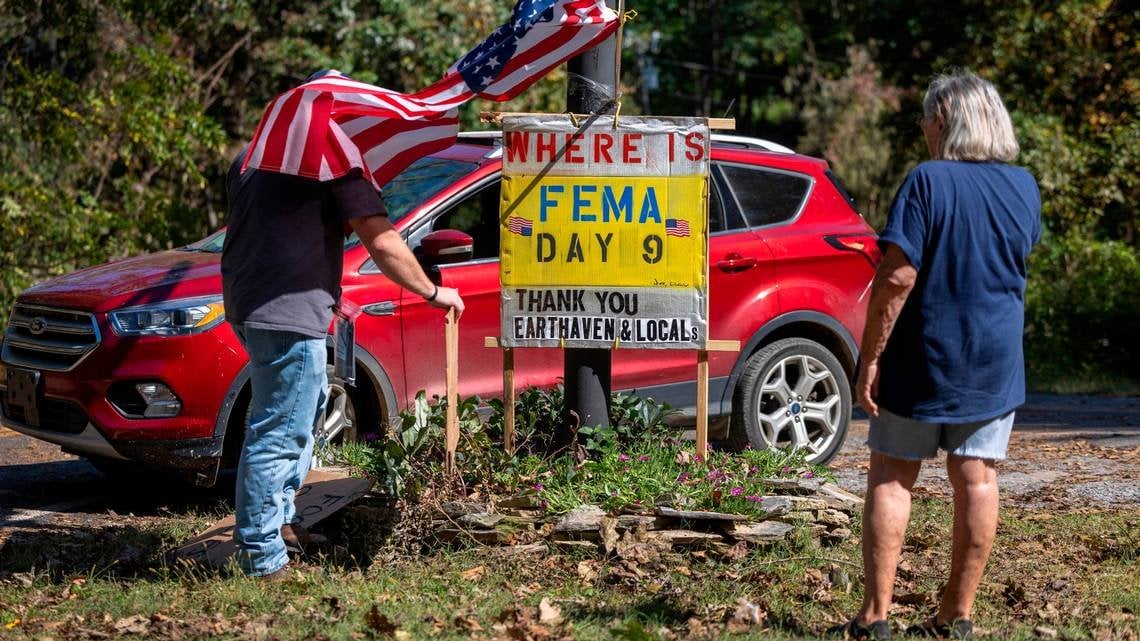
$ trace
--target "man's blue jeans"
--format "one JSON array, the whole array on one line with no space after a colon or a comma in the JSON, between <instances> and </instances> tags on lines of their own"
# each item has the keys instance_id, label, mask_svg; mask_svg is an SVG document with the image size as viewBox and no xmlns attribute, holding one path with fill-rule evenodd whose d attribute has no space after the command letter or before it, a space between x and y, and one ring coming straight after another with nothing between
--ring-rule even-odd
<instances>
[{"instance_id":1,"label":"man's blue jeans","mask_svg":"<svg viewBox=\"0 0 1140 641\"><path fill-rule=\"evenodd\" d=\"M322 419L327 395L326 341L291 332L261 329L234 324L233 328L250 357L251 385L250 417L239 464L236 488L236 525L234 533L238 561L244 573L251 576L270 574L285 566L289 560L280 532L283 524L293 522L295 515L294 497L309 471L312 455L314 426Z\"/></svg>"}]
</instances>

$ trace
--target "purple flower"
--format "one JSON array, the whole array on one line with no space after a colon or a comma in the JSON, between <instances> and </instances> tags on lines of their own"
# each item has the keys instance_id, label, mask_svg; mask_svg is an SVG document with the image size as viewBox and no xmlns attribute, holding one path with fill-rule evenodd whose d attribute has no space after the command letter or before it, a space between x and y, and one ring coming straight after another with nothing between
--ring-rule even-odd
<instances>
[{"instance_id":1,"label":"purple flower","mask_svg":"<svg viewBox=\"0 0 1140 641\"><path fill-rule=\"evenodd\" d=\"M648 455L641 455L638 460L642 462L646 462L649 461L651 457Z\"/></svg>"},{"instance_id":2,"label":"purple flower","mask_svg":"<svg viewBox=\"0 0 1140 641\"><path fill-rule=\"evenodd\" d=\"M630 460L629 456L623 453L619 455L618 460L622 462L625 462Z\"/></svg>"},{"instance_id":3,"label":"purple flower","mask_svg":"<svg viewBox=\"0 0 1140 641\"><path fill-rule=\"evenodd\" d=\"M754 466L752 466L751 468L750 466L749 472L750 474L754 474L758 472L758 468Z\"/></svg>"},{"instance_id":4,"label":"purple flower","mask_svg":"<svg viewBox=\"0 0 1140 641\"><path fill-rule=\"evenodd\" d=\"M730 492L731 496L740 496L744 492L743 488L738 486L739 487L733 487Z\"/></svg>"},{"instance_id":5,"label":"purple flower","mask_svg":"<svg viewBox=\"0 0 1140 641\"><path fill-rule=\"evenodd\" d=\"M758 503L762 502L763 497L756 495L749 495L745 497L747 501Z\"/></svg>"},{"instance_id":6,"label":"purple flower","mask_svg":"<svg viewBox=\"0 0 1140 641\"><path fill-rule=\"evenodd\" d=\"M682 483L686 482L689 478L689 474L687 472L683 472L679 474L679 475L676 482L681 483Z\"/></svg>"},{"instance_id":7,"label":"purple flower","mask_svg":"<svg viewBox=\"0 0 1140 641\"><path fill-rule=\"evenodd\" d=\"M540 504L541 509L546 510L548 505L548 503L546 500L542 500Z\"/></svg>"},{"instance_id":8,"label":"purple flower","mask_svg":"<svg viewBox=\"0 0 1140 641\"><path fill-rule=\"evenodd\" d=\"M707 480L714 482L722 480L726 477L725 473L719 470L711 470L706 476Z\"/></svg>"},{"instance_id":9,"label":"purple flower","mask_svg":"<svg viewBox=\"0 0 1140 641\"><path fill-rule=\"evenodd\" d=\"M789 472L791 467L785 466L783 467L782 468L782 472L785 473Z\"/></svg>"},{"instance_id":10,"label":"purple flower","mask_svg":"<svg viewBox=\"0 0 1140 641\"><path fill-rule=\"evenodd\" d=\"M695 454L693 458L695 462L700 462L704 459L703 458L700 454Z\"/></svg>"},{"instance_id":11,"label":"purple flower","mask_svg":"<svg viewBox=\"0 0 1140 641\"><path fill-rule=\"evenodd\" d=\"M536 483L534 486L534 490L537 492L541 492L544 488L544 485L541 483Z\"/></svg>"},{"instance_id":12,"label":"purple flower","mask_svg":"<svg viewBox=\"0 0 1140 641\"><path fill-rule=\"evenodd\" d=\"M807 470L802 476L809 479L814 477L814 473L810 470Z\"/></svg>"}]
</instances>

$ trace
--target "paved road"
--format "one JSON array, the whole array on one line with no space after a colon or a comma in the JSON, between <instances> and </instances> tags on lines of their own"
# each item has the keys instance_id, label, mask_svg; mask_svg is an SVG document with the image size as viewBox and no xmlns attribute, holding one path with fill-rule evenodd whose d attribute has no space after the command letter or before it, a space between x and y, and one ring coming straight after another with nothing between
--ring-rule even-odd
<instances>
[{"instance_id":1,"label":"paved road","mask_svg":"<svg viewBox=\"0 0 1140 641\"><path fill-rule=\"evenodd\" d=\"M1006 497L1028 505L1049 504L1119 506L1140 504L1140 398L1105 398L1061 396L1033 396L1019 413L1010 451L1011 459L1001 464L1001 481ZM220 496L146 485L122 486L109 482L84 460L62 453L55 447L0 427L0 546L13 531L106 526L166 517L185 509L209 509L218 503ZM842 484L860 492L865 482L867 420L853 420L847 443L832 465ZM932 495L946 495L945 471L938 463L927 464L919 481L920 491Z\"/></svg>"}]
</instances>

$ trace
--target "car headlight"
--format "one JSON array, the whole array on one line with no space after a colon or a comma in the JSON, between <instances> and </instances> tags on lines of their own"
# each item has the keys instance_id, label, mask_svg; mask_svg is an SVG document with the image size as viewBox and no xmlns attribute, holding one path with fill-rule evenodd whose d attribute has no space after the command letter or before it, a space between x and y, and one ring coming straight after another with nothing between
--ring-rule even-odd
<instances>
[{"instance_id":1,"label":"car headlight","mask_svg":"<svg viewBox=\"0 0 1140 641\"><path fill-rule=\"evenodd\" d=\"M164 336L172 336L193 334L209 330L224 320L224 309L221 296L175 300L142 306L125 308L111 312L109 316L113 330L116 334L124 336L159 335Z\"/></svg>"}]
</instances>

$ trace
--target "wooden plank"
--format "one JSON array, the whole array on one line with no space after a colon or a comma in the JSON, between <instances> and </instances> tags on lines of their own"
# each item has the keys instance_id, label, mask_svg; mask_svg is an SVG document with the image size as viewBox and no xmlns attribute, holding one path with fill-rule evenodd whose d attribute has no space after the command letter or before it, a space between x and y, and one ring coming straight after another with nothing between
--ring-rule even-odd
<instances>
[{"instance_id":1,"label":"wooden plank","mask_svg":"<svg viewBox=\"0 0 1140 641\"><path fill-rule=\"evenodd\" d=\"M499 348L499 339L496 337L484 337L484 348Z\"/></svg>"},{"instance_id":2,"label":"wooden plank","mask_svg":"<svg viewBox=\"0 0 1140 641\"><path fill-rule=\"evenodd\" d=\"M515 373L514 352L513 348L505 348L503 352L504 368L503 378L504 426L504 448L508 454L513 454L515 449L515 384L514 377Z\"/></svg>"},{"instance_id":3,"label":"wooden plank","mask_svg":"<svg viewBox=\"0 0 1140 641\"><path fill-rule=\"evenodd\" d=\"M741 344L739 340L708 340L705 346L705 351L726 352L739 352L741 349Z\"/></svg>"},{"instance_id":4,"label":"wooden plank","mask_svg":"<svg viewBox=\"0 0 1140 641\"><path fill-rule=\"evenodd\" d=\"M709 379L708 352L700 349L697 353L697 388L696 411L696 454L707 461L708 451L708 403Z\"/></svg>"},{"instance_id":5,"label":"wooden plank","mask_svg":"<svg viewBox=\"0 0 1140 641\"><path fill-rule=\"evenodd\" d=\"M569 114L535 113L536 112L496 112L484 111L480 113L480 121L485 123L494 124L501 124L504 118L515 116L540 116L563 115L569 116ZM735 118L707 118L709 128L713 130L731 131L735 129ZM591 114L574 114L580 119L588 118Z\"/></svg>"},{"instance_id":6,"label":"wooden plank","mask_svg":"<svg viewBox=\"0 0 1140 641\"><path fill-rule=\"evenodd\" d=\"M447 405L446 409L445 436L446 451L445 456L445 467L448 473L456 472L455 456L459 438L459 432L457 412L458 400L458 322L453 309L448 312L445 323L446 383L446 393Z\"/></svg>"},{"instance_id":7,"label":"wooden plank","mask_svg":"<svg viewBox=\"0 0 1140 641\"><path fill-rule=\"evenodd\" d=\"M708 118L708 125L711 130L735 130L735 118Z\"/></svg>"}]
</instances>

